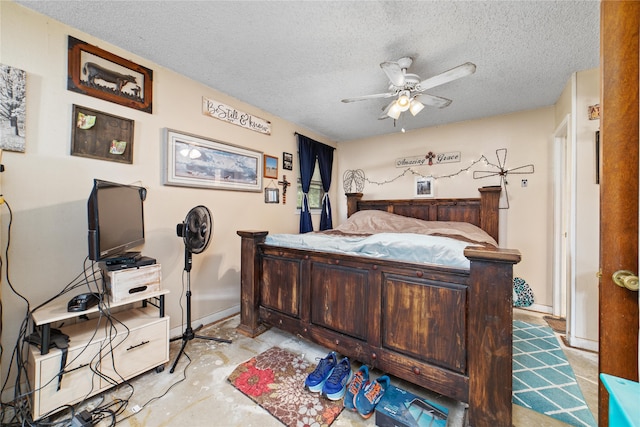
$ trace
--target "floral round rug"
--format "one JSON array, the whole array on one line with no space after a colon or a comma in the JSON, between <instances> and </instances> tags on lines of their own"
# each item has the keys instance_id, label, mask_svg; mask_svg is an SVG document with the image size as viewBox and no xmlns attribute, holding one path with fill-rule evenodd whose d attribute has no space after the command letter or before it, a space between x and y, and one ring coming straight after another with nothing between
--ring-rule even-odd
<instances>
[{"instance_id":1,"label":"floral round rug","mask_svg":"<svg viewBox=\"0 0 640 427\"><path fill-rule=\"evenodd\" d=\"M254 401L284 424L290 427L329 427L343 409L342 401L332 401L304 389L304 381L308 374L314 370L315 366L306 361L303 357L277 347L273 347L240 365L231 373L228 380L231 384Z\"/></svg>"}]
</instances>

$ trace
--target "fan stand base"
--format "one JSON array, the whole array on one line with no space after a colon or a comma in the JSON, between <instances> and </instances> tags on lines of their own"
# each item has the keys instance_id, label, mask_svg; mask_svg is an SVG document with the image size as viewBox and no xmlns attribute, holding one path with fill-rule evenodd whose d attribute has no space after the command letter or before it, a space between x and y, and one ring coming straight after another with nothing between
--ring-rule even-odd
<instances>
[{"instance_id":1,"label":"fan stand base","mask_svg":"<svg viewBox=\"0 0 640 427\"><path fill-rule=\"evenodd\" d=\"M185 269L187 290L185 295L186 297L186 327L184 332L181 337L176 337L169 340L171 342L179 339L183 340L181 348L169 372L173 373L178 362L183 353L187 343L195 338L221 342L224 343L232 343L231 340L224 339L205 336L195 334L196 331L203 327L200 325L194 330L191 325L191 295L190 274L192 263L192 253L185 247Z\"/></svg>"},{"instance_id":2,"label":"fan stand base","mask_svg":"<svg viewBox=\"0 0 640 427\"><path fill-rule=\"evenodd\" d=\"M188 325L181 337L177 337L170 339L170 343L171 342L181 339L183 340L182 345L178 354L170 370L170 373L173 373L178 362L183 353L188 342L196 338L201 339L219 342L226 343L232 343L232 341L226 339L211 337L200 335L194 334L204 326L201 325L194 329L189 326Z\"/></svg>"}]
</instances>

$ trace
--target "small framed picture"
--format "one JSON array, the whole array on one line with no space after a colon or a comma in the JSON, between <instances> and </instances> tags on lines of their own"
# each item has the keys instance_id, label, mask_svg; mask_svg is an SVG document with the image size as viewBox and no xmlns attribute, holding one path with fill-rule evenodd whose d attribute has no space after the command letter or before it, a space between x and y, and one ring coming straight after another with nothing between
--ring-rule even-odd
<instances>
[{"instance_id":1,"label":"small framed picture","mask_svg":"<svg viewBox=\"0 0 640 427\"><path fill-rule=\"evenodd\" d=\"M293 168L293 156L291 153L283 152L283 169L286 170L292 170Z\"/></svg>"},{"instance_id":2,"label":"small framed picture","mask_svg":"<svg viewBox=\"0 0 640 427\"><path fill-rule=\"evenodd\" d=\"M264 154L264 169L263 176L266 178L278 179L278 158Z\"/></svg>"},{"instance_id":3,"label":"small framed picture","mask_svg":"<svg viewBox=\"0 0 640 427\"><path fill-rule=\"evenodd\" d=\"M265 188L264 193L265 191L265 203L279 203L279 189L277 188Z\"/></svg>"},{"instance_id":4,"label":"small framed picture","mask_svg":"<svg viewBox=\"0 0 640 427\"><path fill-rule=\"evenodd\" d=\"M415 197L435 197L434 179L433 177L416 177L415 182Z\"/></svg>"}]
</instances>

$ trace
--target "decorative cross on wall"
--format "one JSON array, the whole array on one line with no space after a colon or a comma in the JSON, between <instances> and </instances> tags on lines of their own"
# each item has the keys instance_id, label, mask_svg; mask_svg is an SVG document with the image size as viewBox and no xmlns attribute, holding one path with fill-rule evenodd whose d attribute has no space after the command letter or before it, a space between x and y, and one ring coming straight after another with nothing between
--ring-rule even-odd
<instances>
[{"instance_id":1,"label":"decorative cross on wall","mask_svg":"<svg viewBox=\"0 0 640 427\"><path fill-rule=\"evenodd\" d=\"M282 186L283 188L282 196L283 200L283 204L286 204L286 193L287 187L291 185L291 183L286 180L286 175L283 175L283 179L282 181L278 181L278 184Z\"/></svg>"},{"instance_id":2,"label":"decorative cross on wall","mask_svg":"<svg viewBox=\"0 0 640 427\"><path fill-rule=\"evenodd\" d=\"M433 165L433 159L436 157L434 153L430 151L429 151L425 157L428 161L428 165Z\"/></svg>"},{"instance_id":3,"label":"decorative cross on wall","mask_svg":"<svg viewBox=\"0 0 640 427\"><path fill-rule=\"evenodd\" d=\"M498 159L498 166L487 162L491 166L497 167L500 171L473 171L473 179L478 179L496 176L500 176L500 184L504 191L506 203L506 207L500 207L500 209L509 209L509 199L506 185L508 184L506 179L508 174L530 174L534 173L534 165L531 164L510 169L505 168L506 163L507 149L505 148L496 150L496 155Z\"/></svg>"}]
</instances>

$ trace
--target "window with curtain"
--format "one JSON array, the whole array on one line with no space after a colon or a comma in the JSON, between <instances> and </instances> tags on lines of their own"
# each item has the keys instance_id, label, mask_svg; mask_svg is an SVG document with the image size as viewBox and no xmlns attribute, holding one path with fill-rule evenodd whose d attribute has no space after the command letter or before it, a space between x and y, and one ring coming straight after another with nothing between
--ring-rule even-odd
<instances>
[{"instance_id":1,"label":"window with curtain","mask_svg":"<svg viewBox=\"0 0 640 427\"><path fill-rule=\"evenodd\" d=\"M300 178L302 197L300 215L300 233L305 233L313 231L312 217L310 211L310 194L312 178L316 171L319 171L321 184L324 194L321 199L321 209L320 226L319 230L326 230L332 228L332 223L331 206L328 194L331 182L334 148L319 142L300 134L296 133L298 145L298 150L300 170Z\"/></svg>"},{"instance_id":2,"label":"window with curtain","mask_svg":"<svg viewBox=\"0 0 640 427\"><path fill-rule=\"evenodd\" d=\"M309 207L312 210L320 210L322 207L322 200L325 193L322 185L319 168L316 161L316 167L313 174L308 195ZM303 199L302 185L300 180L298 177L297 184L297 209L302 209L302 197Z\"/></svg>"}]
</instances>

